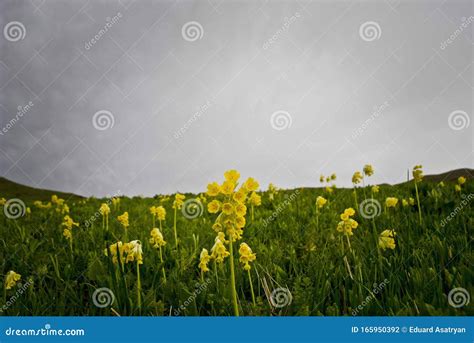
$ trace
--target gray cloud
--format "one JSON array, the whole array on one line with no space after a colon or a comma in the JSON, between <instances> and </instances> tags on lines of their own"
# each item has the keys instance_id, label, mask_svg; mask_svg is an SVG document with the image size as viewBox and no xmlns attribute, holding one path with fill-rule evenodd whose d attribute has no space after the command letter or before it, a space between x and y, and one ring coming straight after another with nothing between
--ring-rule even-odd
<instances>
[{"instance_id":1,"label":"gray cloud","mask_svg":"<svg viewBox=\"0 0 474 343\"><path fill-rule=\"evenodd\" d=\"M348 185L353 171L371 162L377 170L372 182L397 182L405 179L407 169L421 162L429 174L473 165L472 78L473 9L471 1L386 1L382 2L322 1L31 1L7 0L0 3L0 29L15 21L22 23L26 30L24 38L16 41L0 36L0 171L5 177L30 185L90 195L114 194L117 190L130 195L204 190L208 182L218 179L227 168L238 168L244 176L255 176L265 187L270 181L282 187L310 186L318 184L319 174L338 173L339 185ZM98 131L93 124L93 115L100 110L111 111L114 121L113 127ZM463 111L472 123L461 130L452 130L447 121L452 111ZM277 131L271 119L275 111L287 111L292 126ZM183 24L196 21L203 29L197 37L183 37ZM360 35L360 26L368 21L378 23L376 39ZM34 105L18 117L18 106L25 107L31 100Z\"/></svg>"}]
</instances>

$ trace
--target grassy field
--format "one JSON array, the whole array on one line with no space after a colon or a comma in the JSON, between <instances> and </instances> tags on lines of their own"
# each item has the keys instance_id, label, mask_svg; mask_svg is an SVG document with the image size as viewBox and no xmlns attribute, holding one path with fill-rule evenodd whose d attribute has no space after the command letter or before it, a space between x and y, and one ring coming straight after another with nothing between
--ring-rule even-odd
<instances>
[{"instance_id":1,"label":"grassy field","mask_svg":"<svg viewBox=\"0 0 474 343\"><path fill-rule=\"evenodd\" d=\"M0 214L0 270L5 280L2 284L2 315L136 315L225 316L237 314L257 316L280 315L300 316L305 315L474 315L473 305L463 300L474 291L473 218L474 182L471 177L456 190L457 176L439 184L439 179L427 178L417 183L421 212L419 210L414 181L394 186L381 185L375 194L370 186L357 185L356 189L339 189L311 188L256 192L262 203L253 195L254 207L248 202L254 187L247 183L247 200L234 202L227 218L240 220L231 213L241 203L247 206L242 237L231 244L229 232L224 229L225 239L221 246L225 251L207 259L204 253L202 270L199 265L203 247L212 255L217 233L213 228L217 218L224 224L228 214L208 213L208 205L215 199L232 204L233 193L215 196L186 194L182 205L179 199L174 210L175 195L151 198L121 197L114 203L109 199L82 198L63 194L65 202L56 199L49 205L51 194L45 191L9 193L2 187L3 209ZM352 207L356 214L343 216L347 223L357 222L358 226L341 232L338 228L343 212ZM166 245L150 243L150 230L160 226ZM113 259L114 242L135 242L125 247L123 259ZM167 216L161 221L150 213L151 206L163 206ZM126 228L117 218L127 211L130 225ZM18 215L13 210L11 198L21 200ZM395 197L399 200L393 208L385 206L388 197ZM328 201L318 209L315 202L319 195ZM256 258L247 250L239 251L243 241L249 245ZM9 270L22 275L19 281L9 278ZM240 259L242 253L249 263L250 270L246 270ZM104 202L111 210L107 215L99 210ZM42 199L43 209L33 202ZM69 225L71 234L69 238L64 231ZM67 214L74 224L64 222ZM364 184L370 183L370 177L364 176ZM245 184L242 176L237 189ZM215 257L222 256L222 264Z\"/></svg>"}]
</instances>

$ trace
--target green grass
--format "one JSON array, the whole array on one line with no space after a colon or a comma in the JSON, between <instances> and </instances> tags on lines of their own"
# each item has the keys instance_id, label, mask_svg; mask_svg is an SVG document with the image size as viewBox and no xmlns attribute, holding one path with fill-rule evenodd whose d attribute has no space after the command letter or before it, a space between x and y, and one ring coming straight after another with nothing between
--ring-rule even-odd
<instances>
[{"instance_id":1,"label":"green grass","mask_svg":"<svg viewBox=\"0 0 474 343\"><path fill-rule=\"evenodd\" d=\"M383 206L386 197L415 198L413 181L396 186L382 185L375 197L382 204L382 212L374 221L362 218L357 207L355 218L360 224L350 238L351 252L343 235L336 231L339 215L346 208L355 206L352 189L338 189L328 197L330 203L320 211L318 227L316 223L315 199L318 195L327 196L322 189L305 189L291 190L279 191L272 202L266 193L262 192L262 206L255 208L255 221L251 222L249 210L243 239L234 245L234 251L242 241L248 243L257 256L251 271L257 305L253 306L248 276L235 256L237 294L241 315L351 315L360 306L356 315L474 315L473 304L456 309L449 305L447 295L452 288L461 287L473 295L473 218L472 203L465 206L443 227L442 222L463 200L451 182L441 189L433 182L421 182L420 189L423 224L419 224L417 206L399 207L384 213ZM205 288L201 280L198 265L201 248L211 249L216 234L211 228L216 216L205 212L199 217L189 221L178 211L177 226L180 244L177 250L174 244L172 198L160 204L160 198L121 198L120 211L112 208L109 233L104 232L100 216L88 229L85 223L107 199L91 199L69 198L70 216L81 225L74 229L73 252L62 234L62 215L52 210L39 210L31 203L42 196L19 196L33 212L15 220L0 214L0 269L3 276L11 269L22 275L22 283L31 278L33 283L2 315L173 315L180 306L179 315L192 316L233 315L228 261L214 269L213 261L209 265L212 271L205 275ZM105 244L124 239L125 232L115 218L127 210L130 216L129 240L140 239L143 245L144 264L140 266L142 307L138 307L136 265L126 264L123 271L104 255ZM162 249L167 282L163 282L159 251L151 247L148 241L153 222L148 207L163 204L168 214L162 231L168 244ZM279 286L291 291L292 303L280 308L272 307L266 296ZM93 290L103 287L112 289L116 301L110 306L99 308L92 303ZM396 229L396 249L384 251L378 250L378 234L386 229ZM463 187L464 196L474 193L474 182L471 178ZM358 188L359 202L369 195L369 190ZM15 288L6 292L4 303L17 292ZM374 295L374 286L383 282L386 286ZM272 213L276 213L275 219L265 226ZM193 194L186 194L186 199L193 198Z\"/></svg>"}]
</instances>

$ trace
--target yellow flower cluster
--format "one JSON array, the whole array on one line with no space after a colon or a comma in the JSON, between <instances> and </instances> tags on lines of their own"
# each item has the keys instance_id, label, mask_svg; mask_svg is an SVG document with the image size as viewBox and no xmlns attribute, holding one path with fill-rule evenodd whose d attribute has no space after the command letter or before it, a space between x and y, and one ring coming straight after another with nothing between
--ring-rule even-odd
<instances>
[{"instance_id":1,"label":"yellow flower cluster","mask_svg":"<svg viewBox=\"0 0 474 343\"><path fill-rule=\"evenodd\" d=\"M374 193L374 194L379 192L379 186L375 185L371 188L372 193Z\"/></svg>"},{"instance_id":2,"label":"yellow flower cluster","mask_svg":"<svg viewBox=\"0 0 474 343\"><path fill-rule=\"evenodd\" d=\"M217 213L221 212L216 219L213 229L218 232L224 231L230 237L231 241L235 241L241 239L246 222L245 217L247 210L245 203L248 193L251 193L250 198L251 205L261 204L261 197L255 193L259 186L258 182L252 178L248 178L241 186L239 190L236 189L240 175L236 170L230 170L224 173L225 181L220 185L216 182L210 183L207 188L207 195L211 197L216 197L220 196L220 200L212 200L208 205L208 209L209 213Z\"/></svg>"},{"instance_id":3,"label":"yellow flower cluster","mask_svg":"<svg viewBox=\"0 0 474 343\"><path fill-rule=\"evenodd\" d=\"M115 210L118 209L118 208L120 204L120 198L118 198L114 197L113 199L112 197L112 204Z\"/></svg>"},{"instance_id":4,"label":"yellow flower cluster","mask_svg":"<svg viewBox=\"0 0 474 343\"><path fill-rule=\"evenodd\" d=\"M352 178L352 182L354 185L358 184L362 181L363 177L362 173L360 171L356 171L353 175Z\"/></svg>"},{"instance_id":5,"label":"yellow flower cluster","mask_svg":"<svg viewBox=\"0 0 474 343\"><path fill-rule=\"evenodd\" d=\"M181 194L177 193L175 196L175 199L172 206L173 209L181 209L183 205L185 198L185 196Z\"/></svg>"},{"instance_id":6,"label":"yellow flower cluster","mask_svg":"<svg viewBox=\"0 0 474 343\"><path fill-rule=\"evenodd\" d=\"M72 218L68 215L66 215L63 219L63 221L61 225L65 227L63 231L63 233L64 237L70 241L72 241L72 229L74 226L78 227L79 225L78 223L74 222Z\"/></svg>"},{"instance_id":7,"label":"yellow flower cluster","mask_svg":"<svg viewBox=\"0 0 474 343\"><path fill-rule=\"evenodd\" d=\"M405 207L410 206L408 205L413 206L415 205L415 201L414 198L410 197L407 199L402 199L402 206Z\"/></svg>"},{"instance_id":8,"label":"yellow flower cluster","mask_svg":"<svg viewBox=\"0 0 474 343\"><path fill-rule=\"evenodd\" d=\"M274 200L274 196L277 194L278 190L276 186L271 183L270 183L268 187L268 190L269 200L272 201Z\"/></svg>"},{"instance_id":9,"label":"yellow flower cluster","mask_svg":"<svg viewBox=\"0 0 474 343\"><path fill-rule=\"evenodd\" d=\"M372 165L367 164L363 167L363 171L365 175L369 177L373 175L374 174L374 170Z\"/></svg>"},{"instance_id":10,"label":"yellow flower cluster","mask_svg":"<svg viewBox=\"0 0 474 343\"><path fill-rule=\"evenodd\" d=\"M316 205L318 208L322 208L327 202L327 199L323 198L325 197L319 196L318 196L316 200Z\"/></svg>"},{"instance_id":11,"label":"yellow flower cluster","mask_svg":"<svg viewBox=\"0 0 474 343\"><path fill-rule=\"evenodd\" d=\"M7 274L5 280L5 290L8 290L14 287L19 280L21 279L21 275L17 273L12 270L10 270Z\"/></svg>"},{"instance_id":12,"label":"yellow flower cluster","mask_svg":"<svg viewBox=\"0 0 474 343\"><path fill-rule=\"evenodd\" d=\"M111 210L110 211L110 207L106 203L102 203L99 209L100 214L103 216L107 216L109 215Z\"/></svg>"},{"instance_id":13,"label":"yellow flower cluster","mask_svg":"<svg viewBox=\"0 0 474 343\"><path fill-rule=\"evenodd\" d=\"M36 201L32 204L35 204L33 205L40 209L50 209L52 206L51 202L44 203L41 201Z\"/></svg>"},{"instance_id":14,"label":"yellow flower cluster","mask_svg":"<svg viewBox=\"0 0 474 343\"><path fill-rule=\"evenodd\" d=\"M118 216L117 219L124 228L127 229L129 226L129 216L128 212L124 212L123 214Z\"/></svg>"},{"instance_id":15,"label":"yellow flower cluster","mask_svg":"<svg viewBox=\"0 0 474 343\"><path fill-rule=\"evenodd\" d=\"M385 206L388 208L392 207L396 207L398 203L398 198L394 197L387 197L385 202Z\"/></svg>"},{"instance_id":16,"label":"yellow flower cluster","mask_svg":"<svg viewBox=\"0 0 474 343\"><path fill-rule=\"evenodd\" d=\"M120 260L122 264L135 261L139 264L143 264L143 255L141 243L138 239L127 243L123 243L120 241L109 246L109 249L112 256L113 263L118 263L118 259L120 255ZM105 255L108 256L107 248L103 251Z\"/></svg>"},{"instance_id":17,"label":"yellow flower cluster","mask_svg":"<svg viewBox=\"0 0 474 343\"><path fill-rule=\"evenodd\" d=\"M56 212L63 214L69 213L69 208L64 199L59 198L57 195L53 195L51 198L51 203L55 205L56 205Z\"/></svg>"},{"instance_id":18,"label":"yellow flower cluster","mask_svg":"<svg viewBox=\"0 0 474 343\"><path fill-rule=\"evenodd\" d=\"M423 177L424 177L422 167L421 165L416 165L413 169L412 174L414 178L415 182L419 182L422 181Z\"/></svg>"},{"instance_id":19,"label":"yellow flower cluster","mask_svg":"<svg viewBox=\"0 0 474 343\"><path fill-rule=\"evenodd\" d=\"M211 257L209 254L207 249L203 248L200 254L200 258L199 267L203 273L209 271L208 264L211 259Z\"/></svg>"},{"instance_id":20,"label":"yellow flower cluster","mask_svg":"<svg viewBox=\"0 0 474 343\"><path fill-rule=\"evenodd\" d=\"M261 204L261 196L256 193L257 192L252 192L248 200L249 203L254 206L260 206Z\"/></svg>"},{"instance_id":21,"label":"yellow flower cluster","mask_svg":"<svg viewBox=\"0 0 474 343\"><path fill-rule=\"evenodd\" d=\"M158 228L153 228L150 233L151 237L149 240L150 244L155 248L159 248L165 245L166 243L161 232Z\"/></svg>"},{"instance_id":22,"label":"yellow flower cluster","mask_svg":"<svg viewBox=\"0 0 474 343\"><path fill-rule=\"evenodd\" d=\"M240 262L245 265L243 266L244 270L250 270L251 268L250 264L248 263L255 261L256 259L256 254L252 252L251 248L245 243L241 243L240 246L239 250L240 258Z\"/></svg>"},{"instance_id":23,"label":"yellow flower cluster","mask_svg":"<svg viewBox=\"0 0 474 343\"><path fill-rule=\"evenodd\" d=\"M389 249L395 249L396 246L394 236L395 238L396 232L393 230L385 230L380 234L379 239L379 247L384 250Z\"/></svg>"},{"instance_id":24,"label":"yellow flower cluster","mask_svg":"<svg viewBox=\"0 0 474 343\"><path fill-rule=\"evenodd\" d=\"M7 200L4 198L0 198L0 206L4 206L5 205Z\"/></svg>"},{"instance_id":25,"label":"yellow flower cluster","mask_svg":"<svg viewBox=\"0 0 474 343\"><path fill-rule=\"evenodd\" d=\"M352 208L347 208L340 216L341 220L338 224L337 229L337 231L341 232L346 235L350 236L354 234L353 233L352 230L357 228L359 223L355 220L351 218L351 217L355 215L355 210Z\"/></svg>"},{"instance_id":26,"label":"yellow flower cluster","mask_svg":"<svg viewBox=\"0 0 474 343\"><path fill-rule=\"evenodd\" d=\"M158 220L165 220L166 215L166 211L164 207L162 206L151 206L149 210L152 215L158 218Z\"/></svg>"},{"instance_id":27,"label":"yellow flower cluster","mask_svg":"<svg viewBox=\"0 0 474 343\"><path fill-rule=\"evenodd\" d=\"M217 237L216 237L214 246L211 249L211 257L218 263L222 263L226 257L230 255L230 254L227 250L224 243L225 243L229 242L225 240L225 236L223 232L219 232Z\"/></svg>"}]
</instances>

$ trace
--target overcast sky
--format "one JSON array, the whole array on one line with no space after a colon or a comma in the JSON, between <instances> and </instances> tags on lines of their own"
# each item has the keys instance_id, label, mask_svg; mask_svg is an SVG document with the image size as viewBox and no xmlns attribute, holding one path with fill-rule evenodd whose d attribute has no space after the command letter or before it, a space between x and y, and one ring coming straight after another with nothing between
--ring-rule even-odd
<instances>
[{"instance_id":1,"label":"overcast sky","mask_svg":"<svg viewBox=\"0 0 474 343\"><path fill-rule=\"evenodd\" d=\"M374 183L395 183L406 179L407 168L422 163L426 174L473 166L473 40L474 14L471 1L249 1L171 1L1 0L0 7L0 174L15 181L33 186L97 196L120 193L129 195L203 191L208 182L221 179L225 169L237 168L243 177L254 176L265 189L270 181L284 188L319 185L319 175L337 172L339 186L349 185L352 173L368 162L375 166Z\"/></svg>"}]
</instances>

